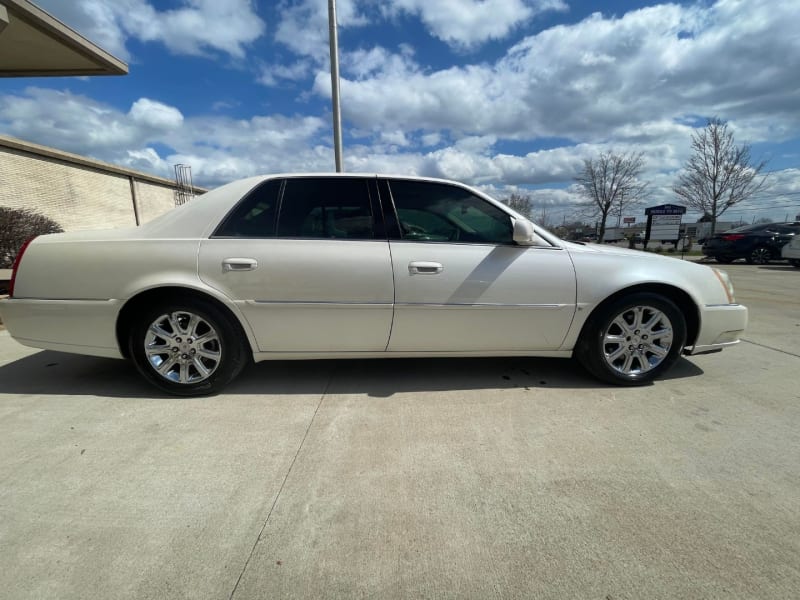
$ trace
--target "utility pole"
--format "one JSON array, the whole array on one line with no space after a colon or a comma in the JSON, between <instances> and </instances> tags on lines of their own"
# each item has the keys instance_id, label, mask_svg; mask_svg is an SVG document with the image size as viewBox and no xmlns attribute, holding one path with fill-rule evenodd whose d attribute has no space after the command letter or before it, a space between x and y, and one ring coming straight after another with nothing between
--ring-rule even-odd
<instances>
[{"instance_id":1,"label":"utility pole","mask_svg":"<svg viewBox=\"0 0 800 600\"><path fill-rule=\"evenodd\" d=\"M343 172L342 146L341 115L339 84L338 36L335 0L328 0L329 28L330 56L332 93L333 124L334 142L334 149L336 172Z\"/></svg>"}]
</instances>

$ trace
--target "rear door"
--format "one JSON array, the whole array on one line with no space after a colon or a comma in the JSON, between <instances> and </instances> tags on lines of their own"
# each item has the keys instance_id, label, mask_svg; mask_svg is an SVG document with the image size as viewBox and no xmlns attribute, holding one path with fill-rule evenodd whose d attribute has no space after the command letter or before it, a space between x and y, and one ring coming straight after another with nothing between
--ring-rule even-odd
<instances>
[{"instance_id":1,"label":"rear door","mask_svg":"<svg viewBox=\"0 0 800 600\"><path fill-rule=\"evenodd\" d=\"M391 207L387 216L395 284L395 315L388 351L491 352L553 350L561 346L575 311L576 286L574 268L566 250L556 246L518 246L513 241L511 216L500 208L462 187L438 182L392 179L380 182L381 195Z\"/></svg>"},{"instance_id":2,"label":"rear door","mask_svg":"<svg viewBox=\"0 0 800 600\"><path fill-rule=\"evenodd\" d=\"M385 351L392 320L393 287L392 268L388 243L377 197L375 180L361 177L297 177L265 181L250 192L227 217L211 238L201 243L199 258L200 278L235 300L250 324L261 352L316 352Z\"/></svg>"}]
</instances>

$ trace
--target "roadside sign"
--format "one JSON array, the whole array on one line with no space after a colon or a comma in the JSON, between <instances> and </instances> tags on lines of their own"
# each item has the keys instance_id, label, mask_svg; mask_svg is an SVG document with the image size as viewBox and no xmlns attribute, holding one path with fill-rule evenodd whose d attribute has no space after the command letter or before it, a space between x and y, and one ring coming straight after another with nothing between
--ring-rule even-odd
<instances>
[{"instance_id":1,"label":"roadside sign","mask_svg":"<svg viewBox=\"0 0 800 600\"><path fill-rule=\"evenodd\" d=\"M680 236L680 231L682 215L686 213L686 207L672 204L667 204L648 208L644 211L648 218L646 227L645 240L651 240L672 241L677 242Z\"/></svg>"}]
</instances>

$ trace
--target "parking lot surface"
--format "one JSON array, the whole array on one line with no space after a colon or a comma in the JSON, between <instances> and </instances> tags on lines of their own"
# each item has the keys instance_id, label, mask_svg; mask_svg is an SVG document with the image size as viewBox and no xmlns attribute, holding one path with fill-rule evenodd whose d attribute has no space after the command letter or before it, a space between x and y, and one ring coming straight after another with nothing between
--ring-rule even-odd
<instances>
[{"instance_id":1,"label":"parking lot surface","mask_svg":"<svg viewBox=\"0 0 800 600\"><path fill-rule=\"evenodd\" d=\"M0 596L7 598L483 598L795 598L800 582L800 270L779 264L763 266L727 265L741 302L750 307L751 324L741 345L718 354L681 359L668 378L642 388L616 388L597 383L570 361L550 359L446 359L259 363L221 396L197 399L166 398L146 385L126 362L25 349L0 330Z\"/></svg>"}]
</instances>

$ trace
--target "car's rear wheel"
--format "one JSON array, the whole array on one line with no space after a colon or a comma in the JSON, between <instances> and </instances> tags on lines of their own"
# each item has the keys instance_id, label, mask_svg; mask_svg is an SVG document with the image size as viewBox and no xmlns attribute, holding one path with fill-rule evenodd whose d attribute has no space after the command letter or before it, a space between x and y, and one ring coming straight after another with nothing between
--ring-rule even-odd
<instances>
[{"instance_id":1,"label":"car's rear wheel","mask_svg":"<svg viewBox=\"0 0 800 600\"><path fill-rule=\"evenodd\" d=\"M163 302L141 312L134 321L128 337L130 355L141 374L156 387L175 395L192 396L213 394L218 392L239 374L249 360L243 334L239 325L231 316L210 302L195 298L187 298Z\"/></svg>"},{"instance_id":2,"label":"car's rear wheel","mask_svg":"<svg viewBox=\"0 0 800 600\"><path fill-rule=\"evenodd\" d=\"M772 258L772 252L767 248L763 246L760 246L751 251L746 260L749 264L767 264Z\"/></svg>"},{"instance_id":3,"label":"car's rear wheel","mask_svg":"<svg viewBox=\"0 0 800 600\"><path fill-rule=\"evenodd\" d=\"M669 369L678 358L686 340L686 322L679 308L669 299L658 294L643 292L621 298L598 310L586 324L576 348L576 356L586 369L601 380L618 385L641 385L651 381Z\"/></svg>"}]
</instances>

